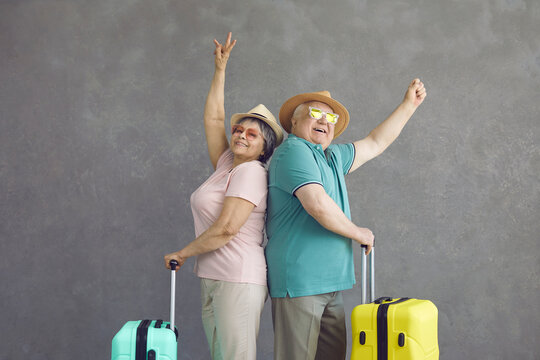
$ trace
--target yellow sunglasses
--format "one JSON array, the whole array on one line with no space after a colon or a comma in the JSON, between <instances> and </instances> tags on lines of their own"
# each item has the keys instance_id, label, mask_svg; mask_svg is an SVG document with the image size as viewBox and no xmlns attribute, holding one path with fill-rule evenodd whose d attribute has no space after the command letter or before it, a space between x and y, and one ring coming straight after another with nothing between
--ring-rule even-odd
<instances>
[{"instance_id":1,"label":"yellow sunglasses","mask_svg":"<svg viewBox=\"0 0 540 360\"><path fill-rule=\"evenodd\" d=\"M326 117L327 122L335 125L337 123L339 116L338 114L327 112L325 112L318 108L309 106L309 113L310 117L316 120L317 120L321 119L324 114Z\"/></svg>"}]
</instances>

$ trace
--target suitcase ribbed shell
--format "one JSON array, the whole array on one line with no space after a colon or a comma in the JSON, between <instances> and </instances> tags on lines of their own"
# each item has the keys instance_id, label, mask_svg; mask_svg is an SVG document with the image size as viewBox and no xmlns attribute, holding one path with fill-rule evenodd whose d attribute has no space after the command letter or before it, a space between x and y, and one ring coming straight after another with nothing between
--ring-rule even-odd
<instances>
[{"instance_id":1,"label":"suitcase ribbed shell","mask_svg":"<svg viewBox=\"0 0 540 360\"><path fill-rule=\"evenodd\" d=\"M438 311L435 305L429 300L409 299L409 300L388 306L387 319L388 353L385 359L392 360L439 360L438 333ZM378 344L377 321L379 304L371 303L356 306L353 310L351 317L352 335L352 349L351 360L361 359L366 360L378 360ZM383 301L383 305L395 301ZM359 343L361 338L364 344ZM365 335L361 336L362 331Z\"/></svg>"}]
</instances>

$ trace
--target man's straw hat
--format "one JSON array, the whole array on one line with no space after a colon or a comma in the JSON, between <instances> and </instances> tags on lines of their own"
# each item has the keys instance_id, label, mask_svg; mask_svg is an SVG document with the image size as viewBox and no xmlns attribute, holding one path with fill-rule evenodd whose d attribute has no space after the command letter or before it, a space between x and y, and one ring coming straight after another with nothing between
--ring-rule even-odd
<instances>
[{"instance_id":1,"label":"man's straw hat","mask_svg":"<svg viewBox=\"0 0 540 360\"><path fill-rule=\"evenodd\" d=\"M333 110L333 112L339 115L338 121L335 125L334 132L334 139L338 137L346 128L349 122L349 114L346 108L339 102L333 99L329 91L318 91L320 92L303 93L289 98L281 107L279 114L280 123L287 133L290 133L292 125L291 120L293 114L298 105L308 102L315 101L324 103L330 106Z\"/></svg>"}]
</instances>

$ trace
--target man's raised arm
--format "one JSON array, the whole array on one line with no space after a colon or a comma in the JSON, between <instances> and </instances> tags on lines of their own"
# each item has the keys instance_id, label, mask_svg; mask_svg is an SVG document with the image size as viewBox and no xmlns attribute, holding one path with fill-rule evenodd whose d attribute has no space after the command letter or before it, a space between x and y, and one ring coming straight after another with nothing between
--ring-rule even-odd
<instances>
[{"instance_id":1,"label":"man's raised arm","mask_svg":"<svg viewBox=\"0 0 540 360\"><path fill-rule=\"evenodd\" d=\"M370 133L367 137L361 140L354 142L355 150L355 159L349 173L355 170L363 164L381 154L399 135L403 128L427 95L424 85L419 79L415 79L411 83L408 88L402 102L392 113L386 120L381 123L374 129Z\"/></svg>"}]
</instances>

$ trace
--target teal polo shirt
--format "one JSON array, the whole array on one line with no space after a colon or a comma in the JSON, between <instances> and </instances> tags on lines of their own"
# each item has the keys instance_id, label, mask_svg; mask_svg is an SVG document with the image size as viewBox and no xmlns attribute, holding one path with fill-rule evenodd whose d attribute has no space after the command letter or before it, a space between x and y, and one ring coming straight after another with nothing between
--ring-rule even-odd
<instances>
[{"instance_id":1,"label":"teal polo shirt","mask_svg":"<svg viewBox=\"0 0 540 360\"><path fill-rule=\"evenodd\" d=\"M316 145L291 134L274 152L268 171L269 182L266 229L268 238L268 243L265 249L268 269L268 284L271 297L295 297L321 294L353 288L355 281L352 240L325 229L306 211L294 193L299 188L308 184L320 184L350 220L350 210L344 175L348 173L352 165L355 153L354 144L344 144L330 145L324 152L320 145Z\"/></svg>"}]
</instances>

